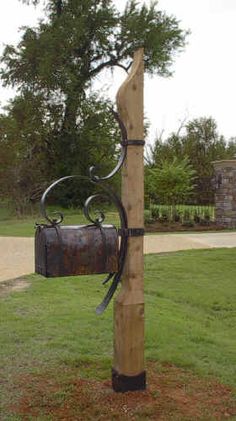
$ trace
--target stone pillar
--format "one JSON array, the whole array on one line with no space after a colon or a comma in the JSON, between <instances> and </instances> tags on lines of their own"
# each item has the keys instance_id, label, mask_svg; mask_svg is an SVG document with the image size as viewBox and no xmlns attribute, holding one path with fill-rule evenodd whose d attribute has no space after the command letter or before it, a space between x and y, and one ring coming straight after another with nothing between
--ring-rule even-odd
<instances>
[{"instance_id":1,"label":"stone pillar","mask_svg":"<svg viewBox=\"0 0 236 421\"><path fill-rule=\"evenodd\" d=\"M213 164L215 172L214 182L215 188L215 216L217 224L229 228L236 228L236 158L232 160L228 160L214 161Z\"/></svg>"}]
</instances>

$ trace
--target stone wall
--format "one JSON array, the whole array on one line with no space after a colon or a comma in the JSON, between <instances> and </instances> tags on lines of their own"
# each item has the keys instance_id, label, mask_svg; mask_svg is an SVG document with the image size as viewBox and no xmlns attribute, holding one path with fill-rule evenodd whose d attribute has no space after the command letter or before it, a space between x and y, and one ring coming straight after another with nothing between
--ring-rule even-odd
<instances>
[{"instance_id":1,"label":"stone wall","mask_svg":"<svg viewBox=\"0 0 236 421\"><path fill-rule=\"evenodd\" d=\"M216 208L215 215L217 224L230 228L236 228L236 159L233 160L229 160L215 161L213 162L215 173L214 181L215 189L215 204Z\"/></svg>"}]
</instances>

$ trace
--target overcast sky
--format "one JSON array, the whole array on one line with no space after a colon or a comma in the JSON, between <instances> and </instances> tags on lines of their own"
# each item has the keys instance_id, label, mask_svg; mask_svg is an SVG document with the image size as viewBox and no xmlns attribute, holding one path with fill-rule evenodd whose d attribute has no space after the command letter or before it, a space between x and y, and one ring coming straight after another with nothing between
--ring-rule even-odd
<instances>
[{"instance_id":1,"label":"overcast sky","mask_svg":"<svg viewBox=\"0 0 236 421\"><path fill-rule=\"evenodd\" d=\"M177 129L183 119L190 119L203 116L212 116L217 122L219 131L227 138L236 135L236 48L236 0L159 0L159 8L177 17L182 28L191 30L191 34L188 38L188 44L184 52L176 58L174 65L174 74L172 78L150 77L145 77L145 112L151 123L149 140L154 139L156 133L164 132L164 136ZM1 0L0 27L0 47L1 51L6 43L16 43L20 38L19 27L23 25L35 25L42 11L33 7L24 5L17 0ZM97 86L102 87L105 93L108 89L110 97L114 100L116 91L122 81L127 76L119 69L114 75L116 79L112 80L107 74L97 82ZM0 101L3 106L13 92L0 87ZM115 3L119 8L123 8L126 2L125 0L116 0Z\"/></svg>"}]
</instances>

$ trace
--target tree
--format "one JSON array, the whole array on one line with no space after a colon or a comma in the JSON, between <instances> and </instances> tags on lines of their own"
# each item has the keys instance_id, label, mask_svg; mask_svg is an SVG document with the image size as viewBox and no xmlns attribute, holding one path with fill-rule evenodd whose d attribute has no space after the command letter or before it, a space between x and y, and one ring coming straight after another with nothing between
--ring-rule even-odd
<instances>
[{"instance_id":1,"label":"tree","mask_svg":"<svg viewBox=\"0 0 236 421\"><path fill-rule=\"evenodd\" d=\"M1 149L0 164L0 189L2 196L6 199L13 199L14 209L19 216L26 210L37 200L45 187L45 181L49 166L47 167L50 157L45 161L44 157L45 147L47 150L47 133L49 129L48 125L44 122L44 109L43 104L39 101L39 97L33 98L27 94L25 98L21 96L15 98L6 109L6 114L0 114L0 145Z\"/></svg>"},{"instance_id":2,"label":"tree","mask_svg":"<svg viewBox=\"0 0 236 421\"><path fill-rule=\"evenodd\" d=\"M232 158L236 150L236 144L233 139L228 144L223 136L218 133L217 125L214 119L210 117L203 117L187 122L183 128L182 132L173 133L164 141L160 138L157 139L152 149L151 158L152 165L157 167L161 166L162 160L172 161L175 156L179 161L186 157L196 173L194 192L193 199L197 204L204 204L213 203L214 199L214 192L212 182L214 171L212 161Z\"/></svg>"},{"instance_id":3,"label":"tree","mask_svg":"<svg viewBox=\"0 0 236 421\"><path fill-rule=\"evenodd\" d=\"M169 204L173 206L179 203L185 203L186 199L188 199L193 190L194 186L195 171L194 171L186 158L179 161L175 158L170 162L166 160L162 162L161 166L152 168L146 169L146 193L154 202L162 204Z\"/></svg>"},{"instance_id":4,"label":"tree","mask_svg":"<svg viewBox=\"0 0 236 421\"><path fill-rule=\"evenodd\" d=\"M92 165L95 151L91 153L94 147L97 152L95 161L99 160L100 148L103 142L104 131L100 129L103 125L110 131L105 137L105 146L113 137L112 146L105 152L108 159L114 156L114 149L118 139L114 134L114 123L108 115L108 107L105 100L95 95L90 98L90 89L95 79L105 69L120 67L127 71L131 67L133 52L139 47L145 47L145 67L147 72L168 77L171 73L171 67L175 53L183 49L185 42L186 32L180 29L176 19L158 10L156 1L149 6L141 5L135 0L129 0L123 13L119 12L111 0L46 0L45 5L45 19L39 22L36 28L24 28L21 40L16 47L10 45L6 46L2 58L1 78L4 86L15 86L23 101L28 101L30 96L36 102L44 103L45 111L41 127L43 133L46 125L46 142L41 135L45 159L53 152L54 160L52 168L54 177L59 177L79 170L83 175L87 164ZM25 3L39 4L39 0L29 0ZM100 112L100 119L94 115ZM101 106L106 112L101 113Z\"/></svg>"},{"instance_id":5,"label":"tree","mask_svg":"<svg viewBox=\"0 0 236 421\"><path fill-rule=\"evenodd\" d=\"M236 157L236 137L231 137L228 142L227 145L227 159L235 159Z\"/></svg>"},{"instance_id":6,"label":"tree","mask_svg":"<svg viewBox=\"0 0 236 421\"><path fill-rule=\"evenodd\" d=\"M217 125L214 119L210 118L200 118L190 121L186 126L186 134L183 139L183 154L189 157L190 162L197 173L195 192L199 202L204 204L205 203L214 202L214 197L213 193L212 180L214 171L213 168L212 161L220 159L226 156L226 143L224 137L217 132Z\"/></svg>"},{"instance_id":7,"label":"tree","mask_svg":"<svg viewBox=\"0 0 236 421\"><path fill-rule=\"evenodd\" d=\"M29 208L29 206L39 199L43 191L50 181L54 179L56 174L64 173L68 164L73 166L73 172L79 174L86 174L91 163L102 167L102 172L109 173L114 166L117 152L113 139L118 137L118 130L112 119L108 118L108 104L98 100L95 96L91 96L87 102L82 104L81 113L83 117L77 124L78 129L73 140L70 145L70 155L65 154L63 161L57 157L63 155L63 144L58 145L57 132L61 123L62 107L45 102L43 97L37 96L27 92L11 101L4 114L0 115L0 144L1 148L0 167L0 186L1 194L6 198L13 198L15 211L20 214ZM67 186L62 185L60 193L61 203L66 206L81 204L85 196L90 192L88 184L82 183L82 185L76 183L72 190ZM103 139L98 148L96 148L98 139ZM96 113L92 113L94 106L96 102ZM112 158L107 161L107 155ZM66 159L70 159L69 164ZM83 153L81 158L81 149Z\"/></svg>"}]
</instances>

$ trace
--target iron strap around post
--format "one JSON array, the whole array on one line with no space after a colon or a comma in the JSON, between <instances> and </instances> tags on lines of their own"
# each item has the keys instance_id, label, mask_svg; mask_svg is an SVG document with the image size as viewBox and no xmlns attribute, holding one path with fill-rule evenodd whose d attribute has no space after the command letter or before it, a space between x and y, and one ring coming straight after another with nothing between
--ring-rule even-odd
<instances>
[{"instance_id":1,"label":"iron strap around post","mask_svg":"<svg viewBox=\"0 0 236 421\"><path fill-rule=\"evenodd\" d=\"M126 139L128 140L123 140L121 143L122 146L143 146L145 145L145 141L143 140L135 140L135 139L130 140Z\"/></svg>"},{"instance_id":2,"label":"iron strap around post","mask_svg":"<svg viewBox=\"0 0 236 421\"><path fill-rule=\"evenodd\" d=\"M125 235L127 237L133 237L144 236L145 232L146 231L142 228L128 228L126 229L119 229L118 232L119 235Z\"/></svg>"}]
</instances>

